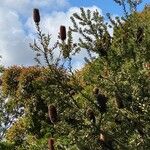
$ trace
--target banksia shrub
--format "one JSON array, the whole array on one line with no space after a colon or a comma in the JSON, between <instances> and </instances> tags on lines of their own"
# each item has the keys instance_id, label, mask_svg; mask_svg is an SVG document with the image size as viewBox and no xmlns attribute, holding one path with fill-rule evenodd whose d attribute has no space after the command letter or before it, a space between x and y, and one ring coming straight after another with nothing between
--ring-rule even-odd
<instances>
[{"instance_id":1,"label":"banksia shrub","mask_svg":"<svg viewBox=\"0 0 150 150\"><path fill-rule=\"evenodd\" d=\"M116 103L118 108L120 109L124 108L124 105L122 100L122 96L118 93L117 92L115 93L116 99Z\"/></svg>"},{"instance_id":2,"label":"banksia shrub","mask_svg":"<svg viewBox=\"0 0 150 150\"><path fill-rule=\"evenodd\" d=\"M88 118L89 119L94 123L96 122L96 120L93 110L89 108L89 110L88 108L86 114Z\"/></svg>"},{"instance_id":3,"label":"banksia shrub","mask_svg":"<svg viewBox=\"0 0 150 150\"><path fill-rule=\"evenodd\" d=\"M39 9L33 9L33 19L36 24L39 24L40 20L40 16Z\"/></svg>"},{"instance_id":4,"label":"banksia shrub","mask_svg":"<svg viewBox=\"0 0 150 150\"><path fill-rule=\"evenodd\" d=\"M57 111L55 106L54 105L50 105L48 108L48 114L51 122L54 123L57 121Z\"/></svg>"},{"instance_id":5,"label":"banksia shrub","mask_svg":"<svg viewBox=\"0 0 150 150\"><path fill-rule=\"evenodd\" d=\"M65 26L60 26L60 38L63 42L66 38L66 30Z\"/></svg>"},{"instance_id":6,"label":"banksia shrub","mask_svg":"<svg viewBox=\"0 0 150 150\"><path fill-rule=\"evenodd\" d=\"M54 150L54 139L50 138L48 141L48 146L49 150Z\"/></svg>"}]
</instances>

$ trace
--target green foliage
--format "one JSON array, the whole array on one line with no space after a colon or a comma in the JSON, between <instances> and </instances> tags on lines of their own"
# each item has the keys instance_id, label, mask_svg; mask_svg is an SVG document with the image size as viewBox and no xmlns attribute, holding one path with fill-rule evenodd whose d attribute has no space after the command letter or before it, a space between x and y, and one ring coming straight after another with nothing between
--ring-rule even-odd
<instances>
[{"instance_id":1,"label":"green foliage","mask_svg":"<svg viewBox=\"0 0 150 150\"><path fill-rule=\"evenodd\" d=\"M150 43L146 41L150 38L148 27L149 22L144 19L146 17L148 21L147 15L148 17L147 11L140 13L135 13L130 16L126 21L122 21L117 17L116 23L112 22L114 29L113 38L111 44L110 50L108 50L107 57L98 57L95 61L91 61L87 67L83 71L83 77L81 80L85 82L86 84L91 86L94 85L100 87L101 91L105 93L109 97L108 104L109 108L107 113L101 122L101 127L108 131L108 132L113 138L114 147L118 149L132 149L138 148L143 149L147 149L149 145L148 141L150 137L149 134L148 115L149 117L149 103L148 101L150 96L149 89L149 69L144 67L147 62L149 65L149 50L147 46ZM118 98L117 94L125 107L123 109L119 109L118 102ZM139 36L137 34L140 27L143 30L140 36L142 36L141 41L138 40ZM89 92L85 89L87 93L87 97L91 97L90 96ZM80 20L76 15L74 17ZM90 41L86 39L85 43ZM116 100L116 105L113 104ZM91 43L95 41L94 38ZM120 119L118 122L118 118Z\"/></svg>"},{"instance_id":2,"label":"green foliage","mask_svg":"<svg viewBox=\"0 0 150 150\"><path fill-rule=\"evenodd\" d=\"M2 89L5 95L7 95L11 94L11 95L15 94L16 90L18 86L18 78L20 74L20 69L22 68L15 66L12 67L5 70L5 75L4 73L3 78L2 80L4 81L2 87L4 88Z\"/></svg>"},{"instance_id":3,"label":"green foliage","mask_svg":"<svg viewBox=\"0 0 150 150\"><path fill-rule=\"evenodd\" d=\"M0 149L5 150L15 150L15 149L14 145L7 142L0 142Z\"/></svg>"},{"instance_id":4,"label":"green foliage","mask_svg":"<svg viewBox=\"0 0 150 150\"><path fill-rule=\"evenodd\" d=\"M74 32L78 32L84 38L79 38L79 42L78 45L81 49L82 48L86 49L89 54L89 56L91 56L91 52L95 52L99 54L101 56L106 56L108 51L110 47L111 38L107 28L107 26L104 22L104 20L102 16L100 16L98 11L97 10L92 13L91 12L90 10L87 10L87 13L82 7L81 10L81 15L74 13L71 19L73 23L74 27L72 30ZM77 19L79 23L77 24L75 20L76 19Z\"/></svg>"}]
</instances>

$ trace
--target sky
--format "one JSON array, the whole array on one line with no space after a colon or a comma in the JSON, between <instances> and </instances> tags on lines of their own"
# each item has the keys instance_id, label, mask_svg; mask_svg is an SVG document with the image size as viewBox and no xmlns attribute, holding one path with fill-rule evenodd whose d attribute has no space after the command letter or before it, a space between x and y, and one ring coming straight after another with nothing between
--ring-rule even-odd
<instances>
[{"instance_id":1,"label":"sky","mask_svg":"<svg viewBox=\"0 0 150 150\"><path fill-rule=\"evenodd\" d=\"M64 25L67 27L71 26L72 24L69 18L75 12L79 12L79 8L82 7L93 10L97 9L101 15L105 16L108 12L115 16L119 16L123 15L123 11L122 11L121 7L115 4L113 0L0 0L0 54L2 57L0 63L1 64L6 67L14 65L21 65L28 66L36 64L34 60L35 54L29 46L29 43L32 43L36 35L35 27L32 18L32 11L34 7L40 9L41 19L42 30L46 33L50 33L52 36L51 44L53 45L57 39L60 25ZM86 55L86 52L83 50L81 53L73 58L73 67L77 68L81 68L84 63L83 59ZM139 11L141 11L145 4L150 4L150 0L143 0L143 2L138 8ZM77 37L74 38L77 40ZM56 53L58 52L56 49Z\"/></svg>"}]
</instances>

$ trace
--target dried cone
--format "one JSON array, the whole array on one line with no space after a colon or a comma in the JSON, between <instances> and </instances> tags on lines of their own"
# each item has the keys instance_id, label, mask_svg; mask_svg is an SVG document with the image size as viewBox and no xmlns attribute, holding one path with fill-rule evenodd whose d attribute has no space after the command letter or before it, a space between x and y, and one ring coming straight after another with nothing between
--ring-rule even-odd
<instances>
[{"instance_id":1,"label":"dried cone","mask_svg":"<svg viewBox=\"0 0 150 150\"><path fill-rule=\"evenodd\" d=\"M63 42L66 38L66 30L65 26L60 26L60 38Z\"/></svg>"},{"instance_id":2,"label":"dried cone","mask_svg":"<svg viewBox=\"0 0 150 150\"><path fill-rule=\"evenodd\" d=\"M34 9L33 12L33 19L36 24L39 24L40 20L40 18L39 9Z\"/></svg>"},{"instance_id":3,"label":"dried cone","mask_svg":"<svg viewBox=\"0 0 150 150\"><path fill-rule=\"evenodd\" d=\"M102 133L101 132L99 138L100 142L102 142L102 143L106 142L106 136Z\"/></svg>"},{"instance_id":4,"label":"dried cone","mask_svg":"<svg viewBox=\"0 0 150 150\"><path fill-rule=\"evenodd\" d=\"M132 119L132 123L135 129L137 130L141 137L143 137L145 134L143 129L145 128L143 126L140 122L134 121Z\"/></svg>"},{"instance_id":5,"label":"dried cone","mask_svg":"<svg viewBox=\"0 0 150 150\"><path fill-rule=\"evenodd\" d=\"M93 94L97 95L99 92L99 88L95 87L93 90Z\"/></svg>"},{"instance_id":6,"label":"dried cone","mask_svg":"<svg viewBox=\"0 0 150 150\"><path fill-rule=\"evenodd\" d=\"M124 106L121 95L118 93L116 93L116 103L118 108L120 109L124 108Z\"/></svg>"},{"instance_id":7,"label":"dried cone","mask_svg":"<svg viewBox=\"0 0 150 150\"><path fill-rule=\"evenodd\" d=\"M54 150L54 139L51 138L48 140L48 144L49 150Z\"/></svg>"},{"instance_id":8,"label":"dried cone","mask_svg":"<svg viewBox=\"0 0 150 150\"><path fill-rule=\"evenodd\" d=\"M115 115L115 116L114 120L116 124L120 125L122 122L121 117L120 119L119 114Z\"/></svg>"},{"instance_id":9,"label":"dried cone","mask_svg":"<svg viewBox=\"0 0 150 150\"><path fill-rule=\"evenodd\" d=\"M88 108L86 114L88 118L92 121L93 121L94 124L96 121L96 120L93 110L89 108L89 110Z\"/></svg>"},{"instance_id":10,"label":"dried cone","mask_svg":"<svg viewBox=\"0 0 150 150\"><path fill-rule=\"evenodd\" d=\"M0 87L2 84L2 79L0 79Z\"/></svg>"},{"instance_id":11,"label":"dried cone","mask_svg":"<svg viewBox=\"0 0 150 150\"><path fill-rule=\"evenodd\" d=\"M137 31L137 42L140 43L141 43L143 39L144 29L141 27L139 27Z\"/></svg>"},{"instance_id":12,"label":"dried cone","mask_svg":"<svg viewBox=\"0 0 150 150\"><path fill-rule=\"evenodd\" d=\"M107 100L108 98L104 96L106 95L99 94L96 96L96 101L99 108L99 110L101 113L105 113L107 110Z\"/></svg>"},{"instance_id":13,"label":"dried cone","mask_svg":"<svg viewBox=\"0 0 150 150\"><path fill-rule=\"evenodd\" d=\"M74 96L75 95L75 91L73 90L72 90L69 92L70 96Z\"/></svg>"},{"instance_id":14,"label":"dried cone","mask_svg":"<svg viewBox=\"0 0 150 150\"><path fill-rule=\"evenodd\" d=\"M112 145L112 141L110 137L106 136L107 135L103 132L101 133L100 134L99 138L101 145L102 143L102 147L105 149L108 148L106 149L114 150Z\"/></svg>"},{"instance_id":15,"label":"dried cone","mask_svg":"<svg viewBox=\"0 0 150 150\"><path fill-rule=\"evenodd\" d=\"M57 121L57 111L55 106L54 105L50 105L48 108L48 114L51 122L54 123Z\"/></svg>"}]
</instances>

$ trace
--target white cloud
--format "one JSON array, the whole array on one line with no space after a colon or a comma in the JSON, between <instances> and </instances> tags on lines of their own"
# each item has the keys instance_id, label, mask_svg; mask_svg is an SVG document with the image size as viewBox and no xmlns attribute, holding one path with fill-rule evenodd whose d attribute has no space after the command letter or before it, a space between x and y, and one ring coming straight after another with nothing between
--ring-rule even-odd
<instances>
[{"instance_id":1,"label":"white cloud","mask_svg":"<svg viewBox=\"0 0 150 150\"><path fill-rule=\"evenodd\" d=\"M71 15L76 12L80 12L80 8L76 7L71 7L66 13L59 11L55 11L49 15L50 14L45 14L45 17L44 15L40 24L42 28L42 32L43 31L47 33L50 33L52 35L51 44L52 45L57 41L58 37L59 29L61 25L65 25L67 29L70 26L72 26L72 23L70 19ZM78 68L78 69L82 67L83 67L84 61L84 57L88 57L88 55L86 51L84 50L77 55L73 57L73 67ZM102 13L102 12L98 7L94 6L90 7L83 8L86 9L84 10L90 9L91 11L98 10L101 15ZM30 19L28 21L27 26L31 29L29 30L34 30L34 24L30 17ZM74 42L77 42L79 37L79 35L75 35L74 38ZM58 52L57 50L56 52Z\"/></svg>"},{"instance_id":2,"label":"white cloud","mask_svg":"<svg viewBox=\"0 0 150 150\"><path fill-rule=\"evenodd\" d=\"M5 8L4 7L9 9L14 10L18 13L25 15L29 15L32 11L32 9L37 7L38 8L43 9L47 10L45 9L53 10L57 8L58 9L62 8L67 7L69 6L69 2L66 0L4 0L0 2L1 6L1 7Z\"/></svg>"},{"instance_id":3,"label":"white cloud","mask_svg":"<svg viewBox=\"0 0 150 150\"><path fill-rule=\"evenodd\" d=\"M36 7L41 9L41 22L43 30L52 34L52 45L56 42L58 35L60 25L64 25L68 28L72 24L70 20L70 16L75 12L79 12L81 10L80 9L76 7L70 8L67 12L59 11L54 8L59 7L68 7L69 3L65 0L46 0L48 1L43 0L39 1L40 0L6 0L0 2L0 32L1 30L0 39L0 55L2 55L2 59L1 63L6 66L15 65L30 65L34 64L33 57L34 59L34 55L32 51L29 46L29 43L34 39L35 35L35 31L34 24L31 17L29 17L26 22L26 20L22 20L22 16L27 18L32 13L32 9ZM73 58L73 66L77 68L79 68L83 66L83 58L87 55L85 51L82 51L81 53ZM98 9L101 14L101 10L95 6L87 8L84 9L89 9L93 10ZM52 12L48 13L49 11L43 9L43 8L48 9L52 8L53 7ZM75 37L75 41L77 41L78 37L76 35Z\"/></svg>"},{"instance_id":4,"label":"white cloud","mask_svg":"<svg viewBox=\"0 0 150 150\"><path fill-rule=\"evenodd\" d=\"M53 10L54 9L58 6L59 8L68 6L69 3L65 0L60 0L60 4L58 0L40 0L42 1L36 0L3 0L5 1L0 1L0 32L1 30L0 39L0 54L2 57L1 64L5 66L15 65L31 65L35 62L33 60L34 56L32 51L29 47L29 42L31 42L30 36L26 34L28 33L27 29L25 25L26 20L23 18L27 18L32 12L32 9L36 7L41 8L49 8Z\"/></svg>"},{"instance_id":5,"label":"white cloud","mask_svg":"<svg viewBox=\"0 0 150 150\"><path fill-rule=\"evenodd\" d=\"M25 64L32 63L32 59L29 62L29 58L32 58L32 56L33 56L31 51L29 51L28 44L28 40L23 29L22 23L19 21L19 17L17 13L9 10L1 8L0 11L0 32L1 30L0 39L0 55L2 55L2 64L6 66L13 64L21 64L19 65Z\"/></svg>"}]
</instances>

